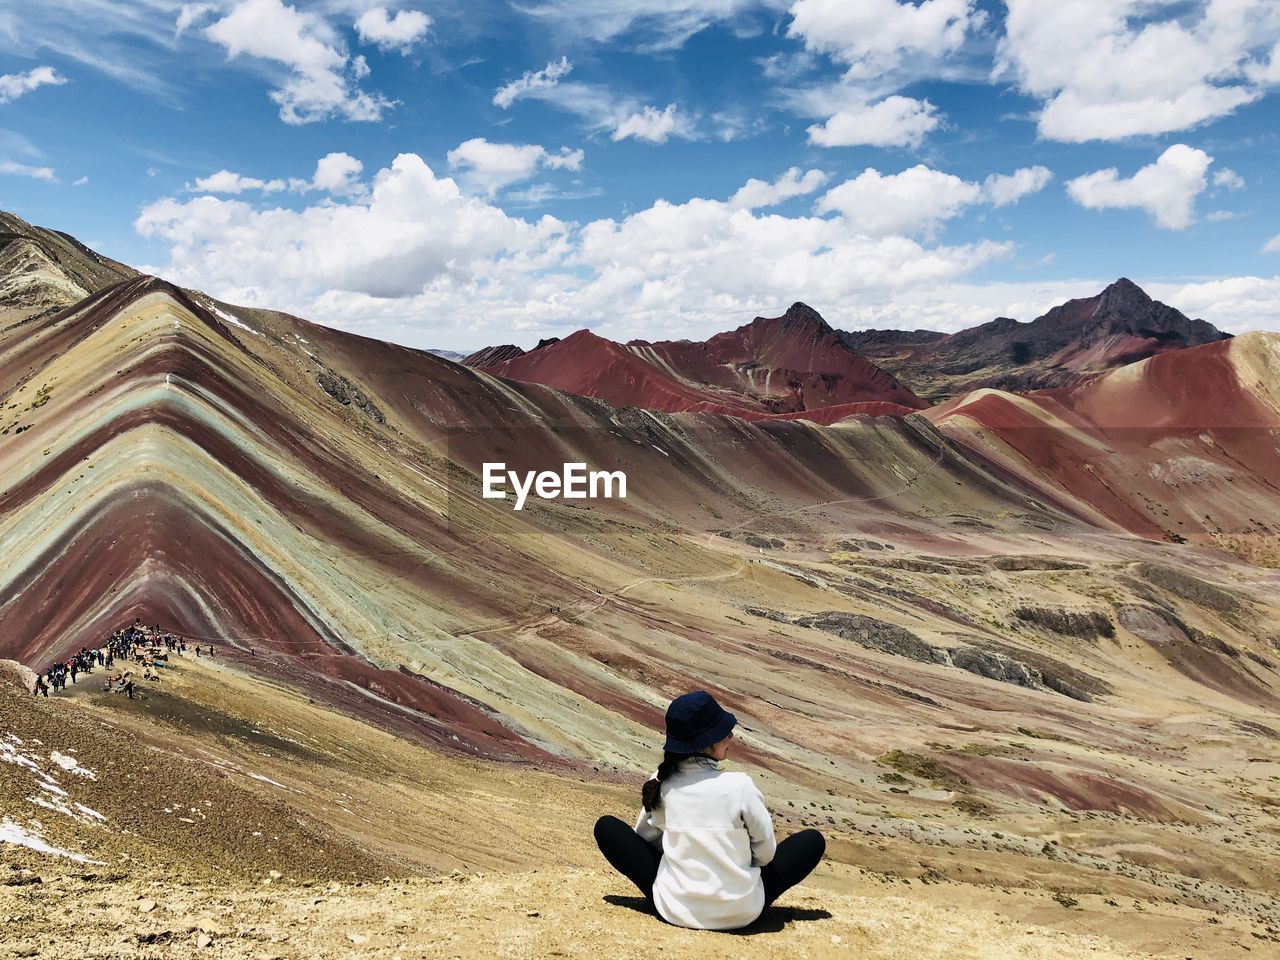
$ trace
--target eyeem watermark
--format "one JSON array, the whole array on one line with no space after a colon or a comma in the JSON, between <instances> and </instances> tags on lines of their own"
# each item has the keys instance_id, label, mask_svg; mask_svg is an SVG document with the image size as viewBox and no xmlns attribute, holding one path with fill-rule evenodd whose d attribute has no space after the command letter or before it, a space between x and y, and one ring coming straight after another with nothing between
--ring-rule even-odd
<instances>
[{"instance_id":1,"label":"eyeem watermark","mask_svg":"<svg viewBox=\"0 0 1280 960\"><path fill-rule=\"evenodd\" d=\"M514 510L521 511L531 492L541 499L626 499L626 474L622 471L588 471L585 463L564 463L561 474L554 471L527 471L522 475L515 471L508 471L504 462L485 462L483 466L483 498L488 499L508 499L508 493L504 488L509 482L515 494Z\"/></svg>"}]
</instances>

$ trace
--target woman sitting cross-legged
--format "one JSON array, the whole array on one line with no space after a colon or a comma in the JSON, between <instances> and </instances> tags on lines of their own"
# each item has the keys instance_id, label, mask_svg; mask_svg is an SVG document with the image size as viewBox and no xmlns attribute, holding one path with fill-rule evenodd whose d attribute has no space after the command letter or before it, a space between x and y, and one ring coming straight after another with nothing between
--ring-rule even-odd
<instances>
[{"instance_id":1,"label":"woman sitting cross-legged","mask_svg":"<svg viewBox=\"0 0 1280 960\"><path fill-rule=\"evenodd\" d=\"M667 709L664 757L655 775L642 788L643 807L634 829L613 816L602 816L595 825L595 840L608 862L636 885L666 922L696 929L727 930L749 926L781 894L807 877L825 853L825 840L820 832L808 828L776 843L771 817L760 793L748 774L721 770L719 764L727 755L736 719L703 690L678 696Z\"/></svg>"}]
</instances>

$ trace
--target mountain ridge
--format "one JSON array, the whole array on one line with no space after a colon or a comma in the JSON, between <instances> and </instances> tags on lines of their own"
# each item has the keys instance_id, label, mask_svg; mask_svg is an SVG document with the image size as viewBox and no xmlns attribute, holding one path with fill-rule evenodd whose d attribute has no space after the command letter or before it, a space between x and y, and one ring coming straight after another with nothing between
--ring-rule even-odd
<instances>
[{"instance_id":1,"label":"mountain ridge","mask_svg":"<svg viewBox=\"0 0 1280 960\"><path fill-rule=\"evenodd\" d=\"M868 360L848 347L816 310L798 301L779 317L758 317L735 330L717 334L705 341L630 341L622 345L583 329L563 339L546 341L527 353L510 344L478 351L463 362L486 372L511 379L539 383L607 401L615 406L634 406L671 412L711 411L754 419L820 414L826 408L865 404L904 410L922 409L927 404Z\"/></svg>"},{"instance_id":2,"label":"mountain ridge","mask_svg":"<svg viewBox=\"0 0 1280 960\"><path fill-rule=\"evenodd\" d=\"M1216 342L1231 337L1203 319L1191 320L1174 308L1150 298L1139 286L1123 276L1094 296L1069 300L1026 323L1005 316L952 334L925 335L927 331L859 331L842 334L848 343L917 387L936 402L983 387L1019 391L1056 387L1167 351Z\"/></svg>"}]
</instances>

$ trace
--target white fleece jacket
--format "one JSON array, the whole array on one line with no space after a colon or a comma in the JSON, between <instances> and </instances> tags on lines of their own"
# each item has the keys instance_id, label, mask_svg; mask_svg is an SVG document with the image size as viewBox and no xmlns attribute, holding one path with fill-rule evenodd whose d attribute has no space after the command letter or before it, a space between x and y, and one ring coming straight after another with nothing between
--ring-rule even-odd
<instances>
[{"instance_id":1,"label":"white fleece jacket","mask_svg":"<svg viewBox=\"0 0 1280 960\"><path fill-rule=\"evenodd\" d=\"M721 930L738 928L752 923L763 911L765 895L759 869L773 859L777 847L772 820L761 794L747 773L720 771L715 761L701 757L685 760L661 786L661 803L653 812L641 810L635 829L646 841L661 846L663 854L654 886L654 902L660 914L670 923L691 928Z\"/></svg>"}]
</instances>

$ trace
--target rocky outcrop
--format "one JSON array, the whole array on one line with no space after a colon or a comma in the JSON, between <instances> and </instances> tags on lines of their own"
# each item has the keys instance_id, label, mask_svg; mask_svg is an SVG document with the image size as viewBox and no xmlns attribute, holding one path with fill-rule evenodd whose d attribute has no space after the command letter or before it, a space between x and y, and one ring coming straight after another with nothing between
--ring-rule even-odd
<instances>
[{"instance_id":1,"label":"rocky outcrop","mask_svg":"<svg viewBox=\"0 0 1280 960\"><path fill-rule=\"evenodd\" d=\"M1083 683L1075 683L1066 676L1078 672L1050 658L1009 648L998 650L974 644L945 648L931 644L906 628L868 616L842 611L831 611L813 615L792 617L777 611L747 606L747 614L775 622L816 629L855 643L864 648L924 663L950 666L984 678L1035 690L1050 691L1078 700L1091 701L1088 685L1096 692L1109 692L1106 685L1086 676ZM1039 663L1028 662L1028 657L1038 657Z\"/></svg>"},{"instance_id":2,"label":"rocky outcrop","mask_svg":"<svg viewBox=\"0 0 1280 960\"><path fill-rule=\"evenodd\" d=\"M384 423L386 418L370 398L347 378L329 373L322 373L317 376L317 383L331 398L344 405L353 405L362 411L377 423Z\"/></svg>"}]
</instances>

